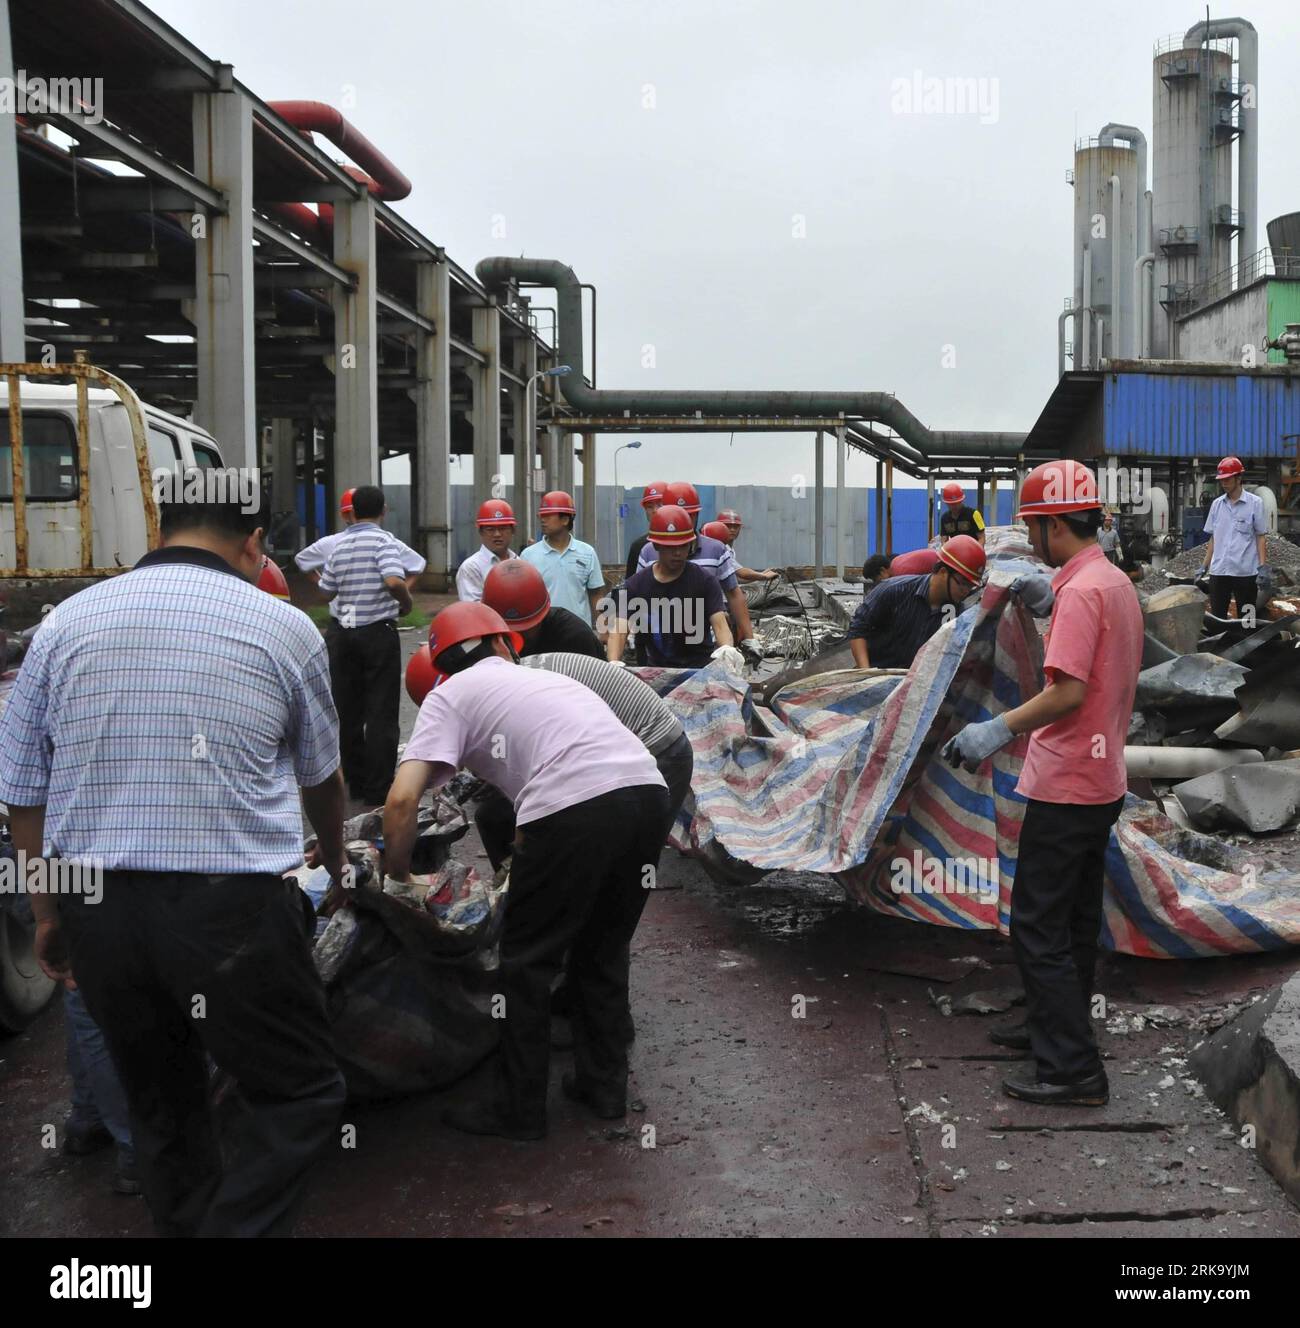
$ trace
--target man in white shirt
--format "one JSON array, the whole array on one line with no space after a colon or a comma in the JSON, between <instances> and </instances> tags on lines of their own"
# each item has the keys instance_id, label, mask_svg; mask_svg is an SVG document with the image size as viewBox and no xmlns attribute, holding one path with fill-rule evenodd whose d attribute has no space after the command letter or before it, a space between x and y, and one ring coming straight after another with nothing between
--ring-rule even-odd
<instances>
[{"instance_id":1,"label":"man in white shirt","mask_svg":"<svg viewBox=\"0 0 1300 1328\"><path fill-rule=\"evenodd\" d=\"M485 578L491 568L500 562L517 556L510 548L516 529L515 517L511 506L502 500L492 499L481 504L476 519L482 547L462 562L456 574L457 597L462 601L482 601Z\"/></svg>"},{"instance_id":2,"label":"man in white shirt","mask_svg":"<svg viewBox=\"0 0 1300 1328\"><path fill-rule=\"evenodd\" d=\"M1271 589L1271 572L1268 566L1265 538L1268 528L1261 498L1245 491L1242 477L1245 467L1237 457L1229 456L1220 461L1216 472L1223 492L1211 505L1203 528L1210 537L1205 547L1203 570L1209 573L1210 613L1219 618L1226 617L1230 600L1235 599L1239 618L1254 612L1261 585L1267 595Z\"/></svg>"},{"instance_id":3,"label":"man in white shirt","mask_svg":"<svg viewBox=\"0 0 1300 1328\"><path fill-rule=\"evenodd\" d=\"M564 968L575 996L573 1017L575 1073L562 1087L603 1119L620 1119L626 1110L629 945L654 877L668 812L666 782L641 739L622 724L604 701L571 677L516 666L521 639L495 611L480 603L456 603L441 611L431 624L429 649L434 666L450 676L426 695L384 809L384 871L399 880L408 874L419 800L427 787L440 787L462 766L500 790L514 805L517 827L501 941L497 992L505 1001L496 1099L452 1109L443 1118L460 1131L519 1139L544 1137L550 1054L550 996L554 980Z\"/></svg>"},{"instance_id":4,"label":"man in white shirt","mask_svg":"<svg viewBox=\"0 0 1300 1328\"><path fill-rule=\"evenodd\" d=\"M355 523L353 504L355 489L349 489L343 493L340 502L340 513L345 530L325 535L293 556L295 565L317 584L331 554L349 527ZM389 532L384 530L384 535L396 545L409 590L414 588L414 578L423 573L427 564L426 559Z\"/></svg>"}]
</instances>

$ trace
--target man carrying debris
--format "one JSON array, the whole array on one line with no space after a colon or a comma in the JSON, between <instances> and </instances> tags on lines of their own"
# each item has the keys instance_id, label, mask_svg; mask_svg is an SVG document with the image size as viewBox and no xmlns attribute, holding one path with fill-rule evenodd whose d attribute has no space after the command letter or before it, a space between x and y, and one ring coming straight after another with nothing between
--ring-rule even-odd
<instances>
[{"instance_id":1,"label":"man carrying debris","mask_svg":"<svg viewBox=\"0 0 1300 1328\"><path fill-rule=\"evenodd\" d=\"M981 581L986 563L983 547L968 535L958 535L944 543L937 553L929 554L933 570L916 575L891 575L868 592L852 619L847 637L856 668L909 668L921 646L943 625L945 607L960 605Z\"/></svg>"},{"instance_id":2,"label":"man carrying debris","mask_svg":"<svg viewBox=\"0 0 1300 1328\"><path fill-rule=\"evenodd\" d=\"M517 558L510 546L515 534L516 522L512 508L502 500L492 499L481 504L477 516L477 527L481 542L480 548L461 563L456 574L457 597L462 601L482 600L485 577L499 563Z\"/></svg>"},{"instance_id":3,"label":"man carrying debris","mask_svg":"<svg viewBox=\"0 0 1300 1328\"><path fill-rule=\"evenodd\" d=\"M1267 562L1266 538L1268 526L1261 498L1245 491L1242 477L1245 467L1237 457L1229 456L1218 462L1217 473L1222 492L1211 505L1203 527L1208 536L1202 569L1209 577L1210 612L1216 617L1226 618L1230 601L1235 599L1239 618L1254 611L1258 596L1269 597L1272 592L1272 574Z\"/></svg>"},{"instance_id":4,"label":"man carrying debris","mask_svg":"<svg viewBox=\"0 0 1300 1328\"><path fill-rule=\"evenodd\" d=\"M678 505L662 505L651 517L649 538L658 555L657 562L643 567L615 593L609 606L616 618L609 630L606 648L609 661L621 664L629 631L635 631L647 665L695 669L721 657L736 671L743 669L743 656L734 648L719 582L690 557L696 538L691 517Z\"/></svg>"},{"instance_id":5,"label":"man carrying debris","mask_svg":"<svg viewBox=\"0 0 1300 1328\"><path fill-rule=\"evenodd\" d=\"M1114 520L1111 512L1104 512L1102 528L1097 535L1098 544L1107 560L1117 567L1121 565L1123 558L1123 552L1118 531L1114 527Z\"/></svg>"},{"instance_id":6,"label":"man carrying debris","mask_svg":"<svg viewBox=\"0 0 1300 1328\"><path fill-rule=\"evenodd\" d=\"M451 676L426 696L384 810L385 871L399 880L408 874L419 800L426 787L441 787L462 767L504 791L514 805L518 825L500 947L499 994L505 999L499 1071L494 1100L450 1109L443 1118L457 1130L516 1139L544 1137L550 1056L550 995L568 952L567 975L575 996L573 1011L575 1074L564 1081L564 1091L603 1119L618 1119L626 1112L629 947L657 864L668 810L665 782L643 743L579 682L543 670L516 668L520 638L485 604L456 603L438 613L431 626L429 648L434 666Z\"/></svg>"},{"instance_id":7,"label":"man carrying debris","mask_svg":"<svg viewBox=\"0 0 1300 1328\"><path fill-rule=\"evenodd\" d=\"M961 485L954 481L945 485L941 492L941 497L947 509L941 517L939 533L943 543L957 536L962 535L974 538L981 547L985 544L985 524L980 512L965 503L965 493Z\"/></svg>"},{"instance_id":8,"label":"man carrying debris","mask_svg":"<svg viewBox=\"0 0 1300 1328\"><path fill-rule=\"evenodd\" d=\"M552 605L545 582L536 567L522 559L514 559L491 568L483 587L482 601L502 616L510 628L522 637L521 657L554 652L569 652L604 660L606 651L591 628L567 609Z\"/></svg>"},{"instance_id":9,"label":"man carrying debris","mask_svg":"<svg viewBox=\"0 0 1300 1328\"><path fill-rule=\"evenodd\" d=\"M354 491L355 523L347 529L333 549L320 580L320 589L330 600L331 621L326 633L334 700L339 719L343 770L352 798L375 805L384 802L396 763L399 728L398 720L402 667L397 618L411 611L412 603L399 551L381 524L386 511L384 493L376 486L361 486Z\"/></svg>"},{"instance_id":10,"label":"man carrying debris","mask_svg":"<svg viewBox=\"0 0 1300 1328\"><path fill-rule=\"evenodd\" d=\"M588 626L592 625L604 578L597 552L591 545L577 539L573 533L577 510L572 496L562 491L551 491L542 496L538 509L542 538L522 550L519 556L539 569L553 602L571 612Z\"/></svg>"},{"instance_id":11,"label":"man carrying debris","mask_svg":"<svg viewBox=\"0 0 1300 1328\"><path fill-rule=\"evenodd\" d=\"M1053 461L1037 467L1024 479L1017 518L1026 520L1035 554L1059 571L1051 584L1055 596L1044 662L1046 688L1019 707L963 728L943 749L945 760L972 771L1020 734L1031 733L1017 789L1028 801L1021 830L1011 908L1011 941L1026 993L1027 1017L1024 1028L995 1030L992 1037L1000 1045L1032 1050L1035 1064L1026 1072L1003 1080L1006 1095L1040 1104L1099 1106L1108 1102L1108 1083L1090 1021L1094 971L1100 930L1105 851L1127 789L1124 748L1143 651L1143 616L1127 576L1105 559L1096 539L1102 508L1093 474L1075 461Z\"/></svg>"},{"instance_id":12,"label":"man carrying debris","mask_svg":"<svg viewBox=\"0 0 1300 1328\"><path fill-rule=\"evenodd\" d=\"M127 1098L140 1181L160 1236L286 1235L312 1163L333 1138L345 1088L333 1055L321 986L311 955L312 913L303 893L282 875L302 862L303 807L318 832L322 860L337 883L344 869L337 729L323 641L308 617L252 585L264 562L261 516L232 503L161 505L162 546L134 567L64 601L45 620L23 665L0 725L0 798L10 806L14 844L32 858L46 856L103 868L99 895L33 895L37 956L48 977L76 986L104 1036ZM241 1111L219 1152L208 1104L208 1056L237 1081Z\"/></svg>"}]
</instances>

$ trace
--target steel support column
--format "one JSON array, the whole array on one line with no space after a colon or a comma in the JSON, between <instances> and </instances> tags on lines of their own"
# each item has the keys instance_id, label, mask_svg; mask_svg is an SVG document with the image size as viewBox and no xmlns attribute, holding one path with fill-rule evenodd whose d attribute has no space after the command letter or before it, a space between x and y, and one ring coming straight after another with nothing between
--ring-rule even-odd
<instances>
[{"instance_id":1,"label":"steel support column","mask_svg":"<svg viewBox=\"0 0 1300 1328\"><path fill-rule=\"evenodd\" d=\"M596 434L589 432L583 435L582 466L581 539L597 548L597 471Z\"/></svg>"},{"instance_id":2,"label":"steel support column","mask_svg":"<svg viewBox=\"0 0 1300 1328\"><path fill-rule=\"evenodd\" d=\"M538 369L537 342L530 336L521 343L523 350L520 370L526 384L532 384L522 393L525 413L520 442L516 444L514 496L514 508L521 532L528 529L529 515L535 506L534 482L537 447L537 428L536 419L537 383L532 380Z\"/></svg>"},{"instance_id":3,"label":"steel support column","mask_svg":"<svg viewBox=\"0 0 1300 1328\"><path fill-rule=\"evenodd\" d=\"M356 278L356 290L336 289L331 294L335 318L335 386L336 422L334 435L333 468L339 490L379 482L378 437L378 345L376 281L375 204L369 196L334 205L334 261ZM337 494L330 493L331 504L337 508Z\"/></svg>"},{"instance_id":4,"label":"steel support column","mask_svg":"<svg viewBox=\"0 0 1300 1328\"><path fill-rule=\"evenodd\" d=\"M884 553L892 559L894 552L892 539L893 533L893 484L894 464L891 457L885 461L886 475L885 512L885 542Z\"/></svg>"},{"instance_id":5,"label":"steel support column","mask_svg":"<svg viewBox=\"0 0 1300 1328\"><path fill-rule=\"evenodd\" d=\"M814 480L814 554L812 575L816 579L824 574L825 539L825 451L822 430L818 430L815 435Z\"/></svg>"},{"instance_id":6,"label":"steel support column","mask_svg":"<svg viewBox=\"0 0 1300 1328\"><path fill-rule=\"evenodd\" d=\"M296 422L290 418L274 418L270 428L271 513L294 513L293 530L297 536L297 524L295 494L296 472Z\"/></svg>"},{"instance_id":7,"label":"steel support column","mask_svg":"<svg viewBox=\"0 0 1300 1328\"><path fill-rule=\"evenodd\" d=\"M846 523L845 500L845 471L846 459L845 426L841 425L835 429L836 445L836 503L835 508L836 530L836 577L842 579L845 571L845 529Z\"/></svg>"},{"instance_id":8,"label":"steel support column","mask_svg":"<svg viewBox=\"0 0 1300 1328\"><path fill-rule=\"evenodd\" d=\"M574 462L575 434L566 431L562 434L557 461L558 473L553 487L566 492L572 496L574 488L574 477L575 471Z\"/></svg>"},{"instance_id":9,"label":"steel support column","mask_svg":"<svg viewBox=\"0 0 1300 1328\"><path fill-rule=\"evenodd\" d=\"M15 115L0 116L0 361L25 362L27 358L24 335L24 303L22 269L20 209L16 142L17 122ZM12 82L14 75L11 44L8 0L0 0L0 77Z\"/></svg>"},{"instance_id":10,"label":"steel support column","mask_svg":"<svg viewBox=\"0 0 1300 1328\"><path fill-rule=\"evenodd\" d=\"M935 482L933 472L929 471L927 475L927 510L926 539L927 545L935 534Z\"/></svg>"},{"instance_id":11,"label":"steel support column","mask_svg":"<svg viewBox=\"0 0 1300 1328\"><path fill-rule=\"evenodd\" d=\"M473 494L475 507L491 498L502 496L502 483L500 447L501 424L500 391L501 335L499 314L495 304L474 307L472 318L472 339L474 348L484 357L482 362L468 366L473 385Z\"/></svg>"},{"instance_id":12,"label":"steel support column","mask_svg":"<svg viewBox=\"0 0 1300 1328\"><path fill-rule=\"evenodd\" d=\"M878 554L885 552L884 531L883 476L884 472L883 461L877 458L874 496L875 522L873 548L873 552Z\"/></svg>"},{"instance_id":13,"label":"steel support column","mask_svg":"<svg viewBox=\"0 0 1300 1328\"><path fill-rule=\"evenodd\" d=\"M197 392L193 418L217 438L228 465L255 466L257 461L252 184L252 105L241 91L194 94L192 104L195 175L225 196L226 212L200 218L203 233L195 237L196 300L195 305Z\"/></svg>"},{"instance_id":14,"label":"steel support column","mask_svg":"<svg viewBox=\"0 0 1300 1328\"><path fill-rule=\"evenodd\" d=\"M411 392L416 405L417 438L413 480L415 486L416 548L427 560L426 583L438 591L449 589L453 554L451 522L450 453L450 271L448 263L423 260L417 263L417 312L432 324L433 332L416 332L416 372L419 385Z\"/></svg>"}]
</instances>

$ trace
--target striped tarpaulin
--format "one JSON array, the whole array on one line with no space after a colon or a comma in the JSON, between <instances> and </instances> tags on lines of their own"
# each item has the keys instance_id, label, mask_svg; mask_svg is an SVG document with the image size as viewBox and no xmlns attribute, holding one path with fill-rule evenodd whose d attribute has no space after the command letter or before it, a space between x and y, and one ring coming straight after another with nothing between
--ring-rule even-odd
<instances>
[{"instance_id":1,"label":"striped tarpaulin","mask_svg":"<svg viewBox=\"0 0 1300 1328\"><path fill-rule=\"evenodd\" d=\"M1028 739L1024 735L972 774L937 759L944 741L966 724L1014 708L1042 687L1042 649L1032 618L1006 588L1012 572L994 571L977 605L942 627L904 673L838 672L803 679L775 694L771 710L754 707L748 688L716 664L699 671L639 670L672 704L689 734L695 754L694 806L685 808L673 839L724 878L745 882L774 870L815 871L835 875L851 898L879 911L941 925L1008 931L1018 838L1025 803L1015 790ZM1153 805L1130 796L1108 848L1102 943L1120 952L1153 957L1194 957L1275 949L1300 943L1300 877L1262 868L1257 859L1203 834L1180 830Z\"/></svg>"}]
</instances>

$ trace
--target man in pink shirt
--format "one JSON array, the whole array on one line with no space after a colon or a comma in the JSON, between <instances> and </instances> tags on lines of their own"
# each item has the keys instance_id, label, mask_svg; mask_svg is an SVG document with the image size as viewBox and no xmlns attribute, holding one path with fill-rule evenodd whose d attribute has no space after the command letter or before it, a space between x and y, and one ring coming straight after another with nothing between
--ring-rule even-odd
<instances>
[{"instance_id":1,"label":"man in pink shirt","mask_svg":"<svg viewBox=\"0 0 1300 1328\"><path fill-rule=\"evenodd\" d=\"M452 1109L443 1118L458 1130L517 1139L538 1139L545 1135L550 1052L550 993L564 963L572 992L575 1074L564 1078L563 1090L605 1120L626 1114L629 948L658 860L668 808L666 784L645 746L590 689L563 675L517 667L522 640L496 611L479 602L460 602L440 611L430 627L429 653L435 667L450 676L426 696L384 808L385 873L400 880L408 874L419 798L427 787L440 787L461 767L489 782L514 804L517 828L500 950L499 991L505 1002L496 1100Z\"/></svg>"},{"instance_id":2,"label":"man in pink shirt","mask_svg":"<svg viewBox=\"0 0 1300 1328\"><path fill-rule=\"evenodd\" d=\"M1090 1022L1092 986L1100 928L1105 851L1127 789L1124 748L1143 651L1143 622L1137 598L1128 577L1104 557L1096 538L1103 514L1093 474L1074 461L1053 461L1035 468L1023 483L1018 519L1025 519L1035 553L1059 570L1051 585L1055 595L1044 663L1046 689L1024 704L987 721L968 725L944 747L944 758L972 770L1020 733L1032 732L1017 789L1028 801L1020 837L1011 915L1011 941L1026 993L1026 1027L995 1030L991 1037L1001 1045L1033 1050L1035 1071L1003 1080L1006 1095L1042 1104L1101 1106L1108 1101L1108 1084Z\"/></svg>"}]
</instances>

